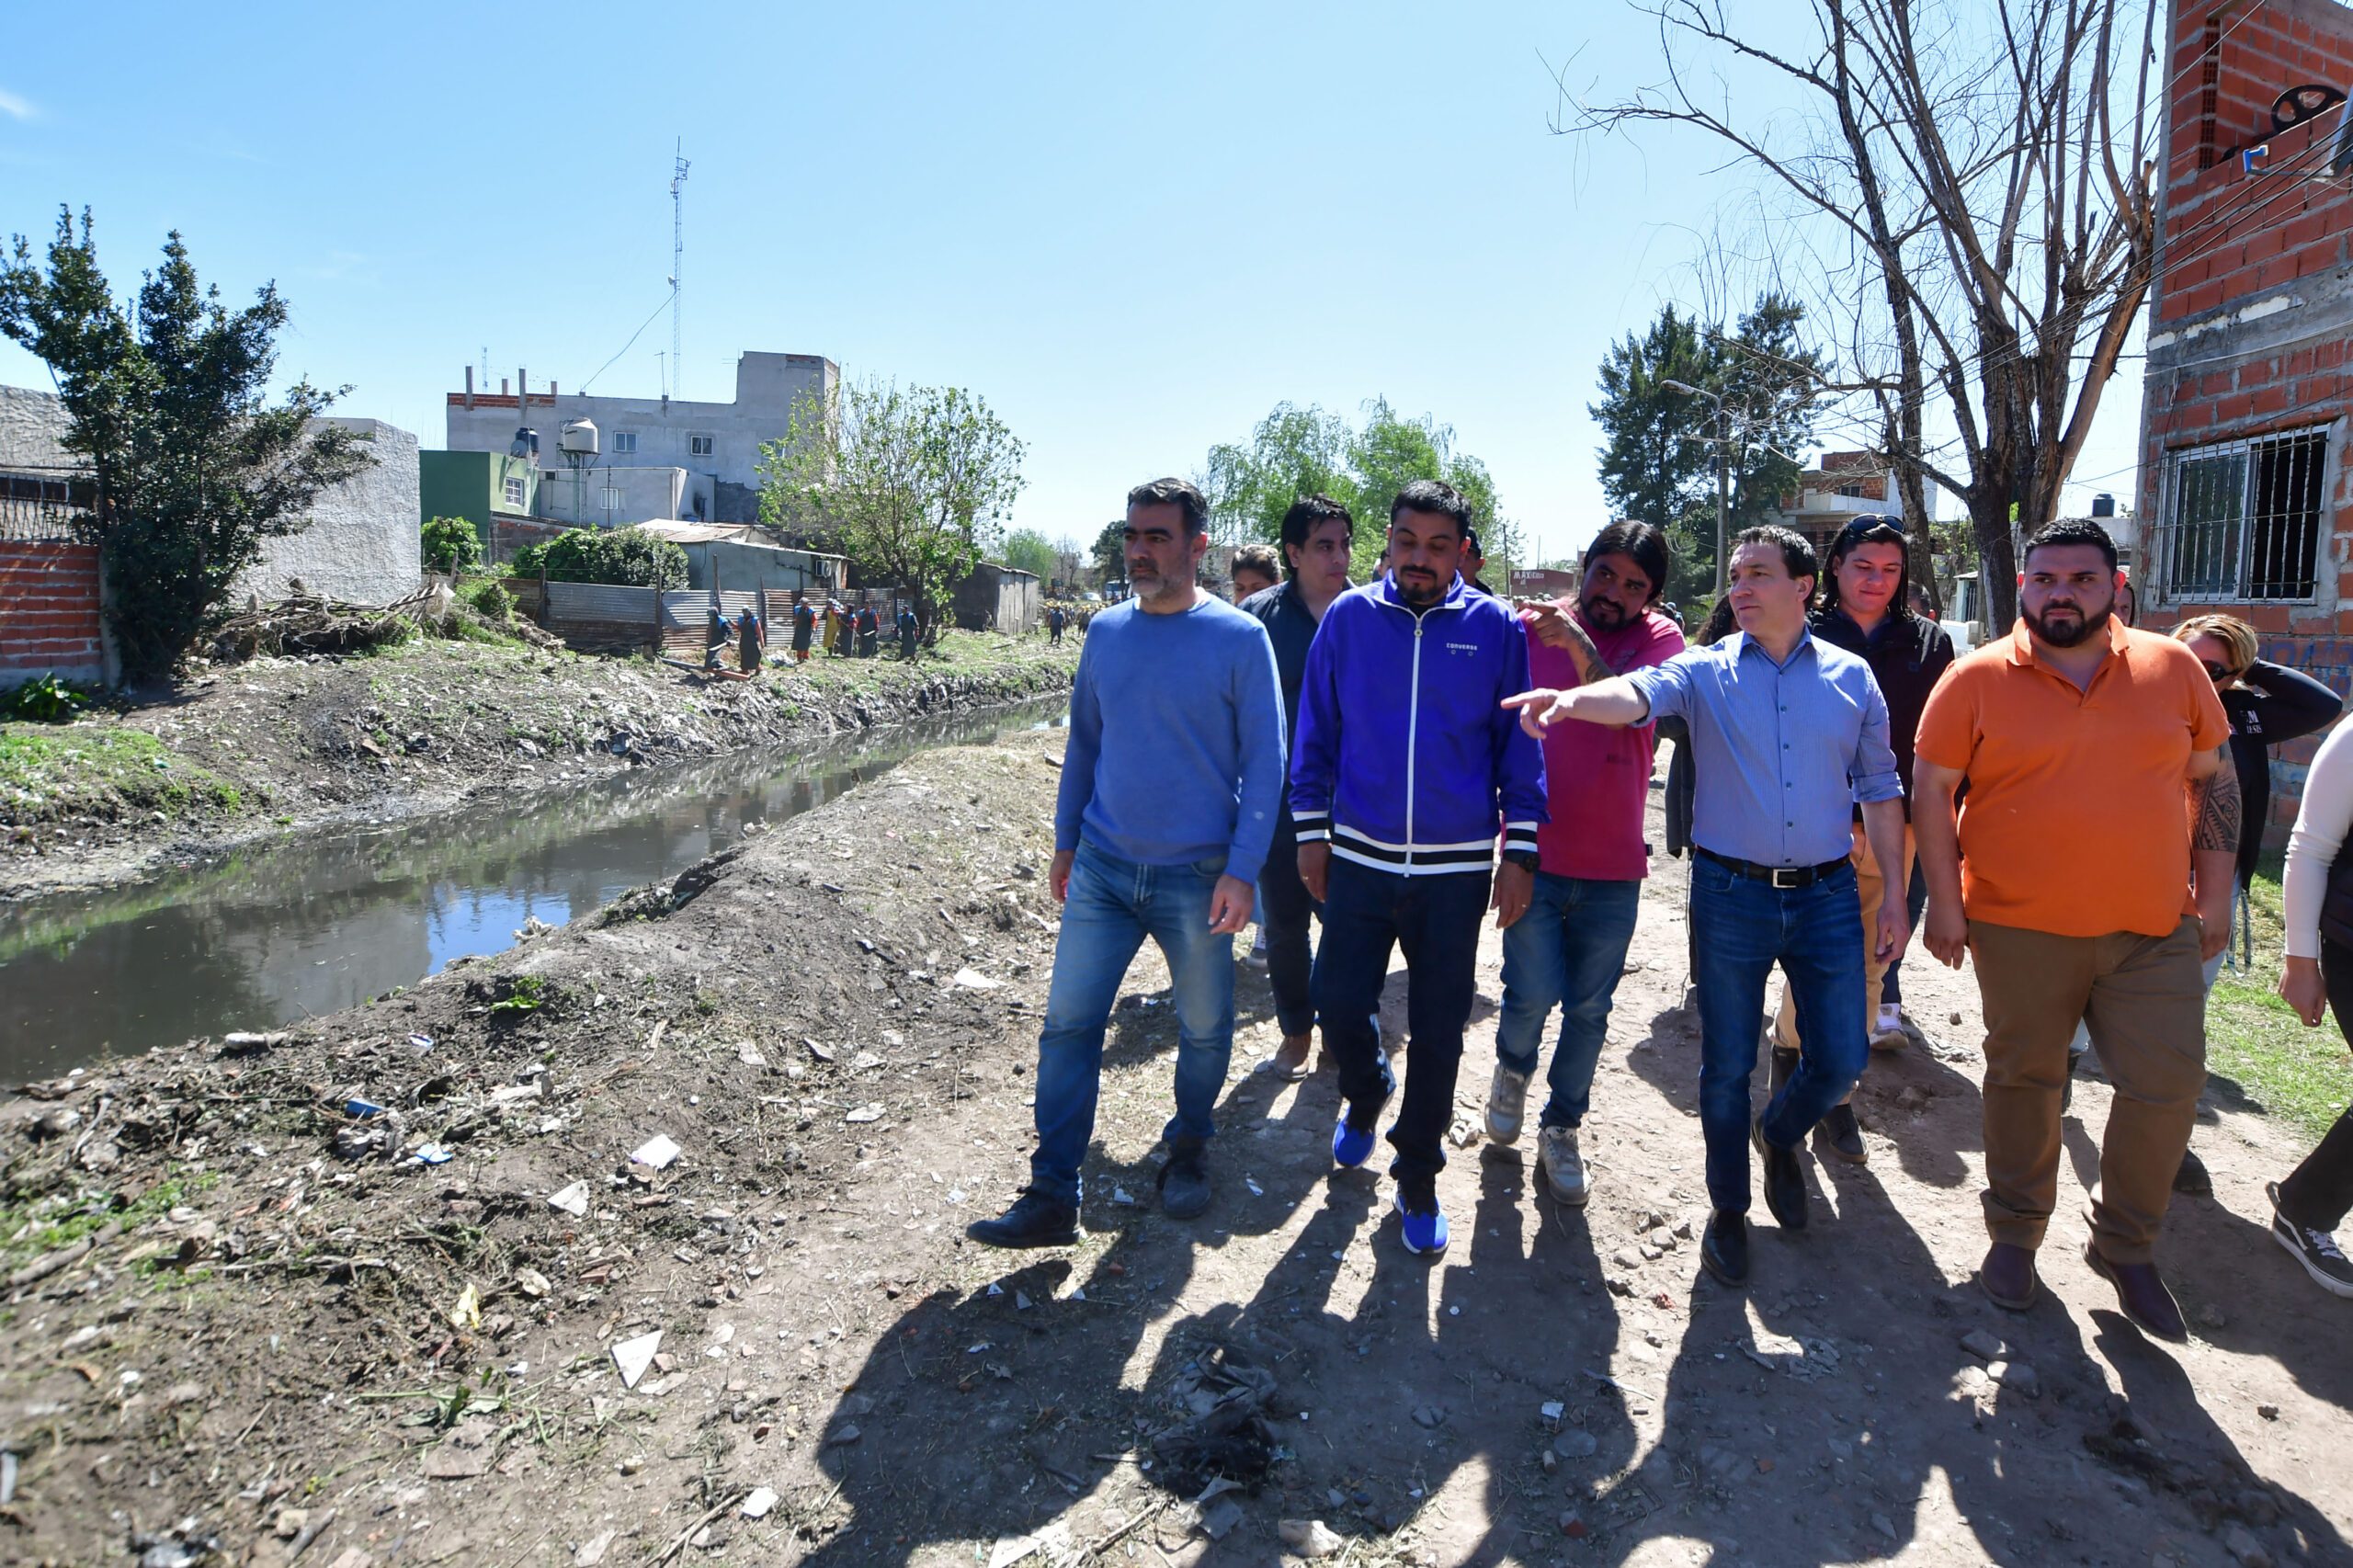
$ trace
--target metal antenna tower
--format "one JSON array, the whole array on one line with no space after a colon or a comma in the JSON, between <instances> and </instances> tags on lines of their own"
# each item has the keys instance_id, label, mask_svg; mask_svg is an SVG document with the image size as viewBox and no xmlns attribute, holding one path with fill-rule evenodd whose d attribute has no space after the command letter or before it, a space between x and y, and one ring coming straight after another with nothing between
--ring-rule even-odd
<instances>
[{"instance_id":1,"label":"metal antenna tower","mask_svg":"<svg viewBox=\"0 0 2353 1568\"><path fill-rule=\"evenodd\" d=\"M674 396L683 397L683 358L681 353L681 319L680 311L682 289L683 222L682 188L688 176L689 162L682 156L682 141L680 137L674 151L674 176L669 187L674 207L674 244L673 270L669 281L672 287L673 344L670 358L671 392Z\"/></svg>"}]
</instances>

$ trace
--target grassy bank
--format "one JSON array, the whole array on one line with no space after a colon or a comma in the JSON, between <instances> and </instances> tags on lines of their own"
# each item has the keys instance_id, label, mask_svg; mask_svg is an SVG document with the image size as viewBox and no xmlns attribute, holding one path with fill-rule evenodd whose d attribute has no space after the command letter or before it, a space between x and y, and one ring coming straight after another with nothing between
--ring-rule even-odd
<instances>
[{"instance_id":1,"label":"grassy bank","mask_svg":"<svg viewBox=\"0 0 2353 1568\"><path fill-rule=\"evenodd\" d=\"M2285 949L2281 888L2276 875L2257 873L2250 897L2255 954L2251 969L2224 968L2208 1001L2209 1068L2233 1082L2264 1111L2294 1126L2307 1137L2316 1139L2353 1098L2353 1058L2333 1013L2317 1029L2305 1028L2275 991Z\"/></svg>"}]
</instances>

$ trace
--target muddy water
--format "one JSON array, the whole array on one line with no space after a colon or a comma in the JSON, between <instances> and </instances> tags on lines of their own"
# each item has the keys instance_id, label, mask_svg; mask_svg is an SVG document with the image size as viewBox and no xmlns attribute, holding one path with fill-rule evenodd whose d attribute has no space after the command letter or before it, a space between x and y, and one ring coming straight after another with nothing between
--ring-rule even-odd
<instances>
[{"instance_id":1,"label":"muddy water","mask_svg":"<svg viewBox=\"0 0 2353 1568\"><path fill-rule=\"evenodd\" d=\"M559 926L735 842L747 824L779 824L919 751L1062 722L1062 699L823 744L751 752L689 767L641 770L460 812L260 849L130 888L60 896L0 909L0 1085L59 1074L104 1058L242 1028L264 1028L347 1007L438 971L457 957L504 951L529 917Z\"/></svg>"}]
</instances>

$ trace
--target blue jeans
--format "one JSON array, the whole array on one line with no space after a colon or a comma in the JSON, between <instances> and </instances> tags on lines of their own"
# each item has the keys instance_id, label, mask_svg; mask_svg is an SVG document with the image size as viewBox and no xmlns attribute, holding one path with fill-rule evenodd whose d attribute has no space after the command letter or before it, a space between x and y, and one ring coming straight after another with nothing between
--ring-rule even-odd
<instances>
[{"instance_id":1,"label":"blue jeans","mask_svg":"<svg viewBox=\"0 0 2353 1568\"><path fill-rule=\"evenodd\" d=\"M1775 1147L1792 1148L1852 1089L1868 1060L1869 1043L1859 1002L1864 987L1865 954L1857 876L1846 864L1807 888L1779 889L1695 856L1691 875L1695 977L1702 1031L1700 1108L1711 1202L1717 1210L1745 1213L1750 1206L1750 1080L1758 1052L1767 983L1777 960L1788 977L1804 1049L1797 1070L1763 1113L1763 1137Z\"/></svg>"},{"instance_id":2,"label":"blue jeans","mask_svg":"<svg viewBox=\"0 0 2353 1568\"><path fill-rule=\"evenodd\" d=\"M1435 1176L1445 1165L1442 1144L1450 1122L1463 1033L1475 995L1476 945L1491 892L1491 874L1485 869L1413 877L1375 869L1335 855L1330 861L1323 931L1312 977L1315 1012L1325 1049L1334 1056L1350 1125L1369 1131L1396 1084L1374 1022L1392 948L1403 949L1409 973L1407 1082L1400 1113L1388 1136L1396 1152L1392 1176Z\"/></svg>"},{"instance_id":3,"label":"blue jeans","mask_svg":"<svg viewBox=\"0 0 2353 1568\"><path fill-rule=\"evenodd\" d=\"M1210 932L1212 889L1225 868L1222 858L1177 866L1141 866L1082 841L1074 860L1057 942L1036 1082L1035 1121L1040 1142L1032 1159L1031 1188L1074 1204L1081 1199L1080 1170L1094 1131L1106 1027L1126 970L1148 936L1158 943L1169 968L1179 1033L1175 1079L1176 1113L1163 1136L1208 1139L1215 1133L1213 1112L1227 1073L1234 1026L1232 937Z\"/></svg>"},{"instance_id":4,"label":"blue jeans","mask_svg":"<svg viewBox=\"0 0 2353 1568\"><path fill-rule=\"evenodd\" d=\"M1498 1062L1512 1072L1532 1076L1538 1064L1544 1024L1553 1006L1562 1006L1561 1030L1548 1080L1550 1092L1540 1125L1578 1127L1588 1108L1590 1089L1614 995L1636 925L1641 882L1566 878L1539 871L1528 911L1503 933L1503 994L1495 1046Z\"/></svg>"}]
</instances>

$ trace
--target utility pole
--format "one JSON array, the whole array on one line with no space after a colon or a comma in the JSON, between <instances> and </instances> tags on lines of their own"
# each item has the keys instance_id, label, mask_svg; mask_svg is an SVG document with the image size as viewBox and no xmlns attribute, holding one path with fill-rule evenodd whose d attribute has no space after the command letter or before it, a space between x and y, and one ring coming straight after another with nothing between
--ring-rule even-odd
<instances>
[{"instance_id":1,"label":"utility pole","mask_svg":"<svg viewBox=\"0 0 2353 1568\"><path fill-rule=\"evenodd\" d=\"M673 290L673 346L670 356L671 392L683 398L683 374L681 312L683 238L682 187L688 177L690 163L682 156L682 136L674 148L674 174L670 187L674 209L674 248L673 271L669 280Z\"/></svg>"}]
</instances>

